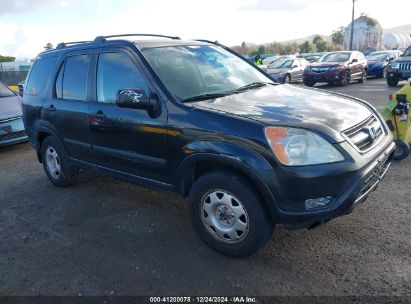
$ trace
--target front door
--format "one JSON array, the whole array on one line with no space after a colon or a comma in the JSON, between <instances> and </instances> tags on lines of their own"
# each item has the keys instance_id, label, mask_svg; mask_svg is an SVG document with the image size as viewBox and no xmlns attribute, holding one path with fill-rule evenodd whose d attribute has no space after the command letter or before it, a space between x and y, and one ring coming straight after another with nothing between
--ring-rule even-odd
<instances>
[{"instance_id":1,"label":"front door","mask_svg":"<svg viewBox=\"0 0 411 304\"><path fill-rule=\"evenodd\" d=\"M111 50L98 53L95 74L95 100L90 104L89 111L91 142L96 164L103 167L140 177L166 182L168 181L167 138L166 126L167 120L167 112L163 103L158 99L161 109L158 113L154 114L146 110L121 108L116 105L117 94L118 90L140 88L145 90L147 96L156 96L146 80L138 62L127 50Z\"/></svg>"}]
</instances>

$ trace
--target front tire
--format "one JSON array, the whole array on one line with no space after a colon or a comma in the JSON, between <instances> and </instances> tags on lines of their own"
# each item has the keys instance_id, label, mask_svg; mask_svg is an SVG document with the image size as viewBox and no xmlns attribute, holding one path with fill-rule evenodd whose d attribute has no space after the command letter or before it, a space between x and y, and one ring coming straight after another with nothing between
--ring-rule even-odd
<instances>
[{"instance_id":1,"label":"front tire","mask_svg":"<svg viewBox=\"0 0 411 304\"><path fill-rule=\"evenodd\" d=\"M399 80L397 78L393 77L388 77L386 78L387 80L387 85L392 87L396 87L398 84Z\"/></svg>"},{"instance_id":2,"label":"front tire","mask_svg":"<svg viewBox=\"0 0 411 304\"><path fill-rule=\"evenodd\" d=\"M284 83L289 84L291 83L291 75L290 74L286 74L284 79Z\"/></svg>"},{"instance_id":3,"label":"front tire","mask_svg":"<svg viewBox=\"0 0 411 304\"><path fill-rule=\"evenodd\" d=\"M251 255L268 243L272 236L274 229L274 225L271 221L258 192L250 185L248 181L240 176L227 172L215 171L204 175L199 178L192 187L189 194L190 212L193 226L204 242L217 251L229 256L236 257L242 257Z\"/></svg>"},{"instance_id":4,"label":"front tire","mask_svg":"<svg viewBox=\"0 0 411 304\"><path fill-rule=\"evenodd\" d=\"M342 76L342 79L338 82L339 86L346 86L350 83L351 77L350 78L350 73L349 71L345 71Z\"/></svg>"},{"instance_id":5,"label":"front tire","mask_svg":"<svg viewBox=\"0 0 411 304\"><path fill-rule=\"evenodd\" d=\"M315 82L307 79L303 79L303 82L305 86L312 87L315 85Z\"/></svg>"},{"instance_id":6,"label":"front tire","mask_svg":"<svg viewBox=\"0 0 411 304\"><path fill-rule=\"evenodd\" d=\"M394 151L393 159L397 160L401 160L407 157L410 153L410 148L409 144L403 141L399 140L395 140L396 148L395 153Z\"/></svg>"},{"instance_id":7,"label":"front tire","mask_svg":"<svg viewBox=\"0 0 411 304\"><path fill-rule=\"evenodd\" d=\"M64 187L69 186L73 184L78 174L78 169L70 165L66 154L63 147L61 145L54 137L50 136L43 141L42 145L42 149L41 153L43 166L46 173L49 179L54 185Z\"/></svg>"}]
</instances>

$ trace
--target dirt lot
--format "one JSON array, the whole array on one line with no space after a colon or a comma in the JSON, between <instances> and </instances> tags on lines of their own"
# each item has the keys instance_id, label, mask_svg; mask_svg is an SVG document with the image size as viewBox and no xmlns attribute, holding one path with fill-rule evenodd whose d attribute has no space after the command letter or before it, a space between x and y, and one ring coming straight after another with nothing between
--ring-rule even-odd
<instances>
[{"instance_id":1,"label":"dirt lot","mask_svg":"<svg viewBox=\"0 0 411 304\"><path fill-rule=\"evenodd\" d=\"M48 181L41 165L37 162L34 152L27 143L0 149L0 295L253 295L386 295L411 296L411 193L410 186L411 158L393 164L386 178L376 191L350 215L335 220L314 230L288 231L278 226L271 243L264 250L247 259L230 259L211 250L198 238L191 226L185 201L167 194L160 193L105 177L83 172L77 184L70 188L57 188ZM381 80L371 80L364 86L355 84L337 90L361 97L367 89L367 99L377 105L383 105L390 91Z\"/></svg>"}]
</instances>

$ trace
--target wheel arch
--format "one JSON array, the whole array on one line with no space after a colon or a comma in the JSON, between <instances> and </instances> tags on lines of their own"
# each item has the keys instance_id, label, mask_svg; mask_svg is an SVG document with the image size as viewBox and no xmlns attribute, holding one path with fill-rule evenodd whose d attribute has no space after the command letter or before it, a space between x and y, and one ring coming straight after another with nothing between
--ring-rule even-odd
<instances>
[{"instance_id":1,"label":"wheel arch","mask_svg":"<svg viewBox=\"0 0 411 304\"><path fill-rule=\"evenodd\" d=\"M176 186L181 194L186 197L194 183L199 177L207 173L215 171L228 171L241 176L247 180L250 184L258 193L262 197L264 206L267 210L272 220L275 220L278 206L272 193L262 178L258 175L257 170L251 167L246 161L226 155L219 155L211 153L197 153L187 157L178 168L176 176Z\"/></svg>"}]
</instances>

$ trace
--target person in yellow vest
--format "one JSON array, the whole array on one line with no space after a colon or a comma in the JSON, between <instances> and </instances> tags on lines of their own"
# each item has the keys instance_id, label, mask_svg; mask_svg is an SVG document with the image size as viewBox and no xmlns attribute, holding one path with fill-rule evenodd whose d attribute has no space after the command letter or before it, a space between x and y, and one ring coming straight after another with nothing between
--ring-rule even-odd
<instances>
[{"instance_id":1,"label":"person in yellow vest","mask_svg":"<svg viewBox=\"0 0 411 304\"><path fill-rule=\"evenodd\" d=\"M260 55L256 55L254 59L254 64L257 65L262 65L262 58L261 60Z\"/></svg>"}]
</instances>

